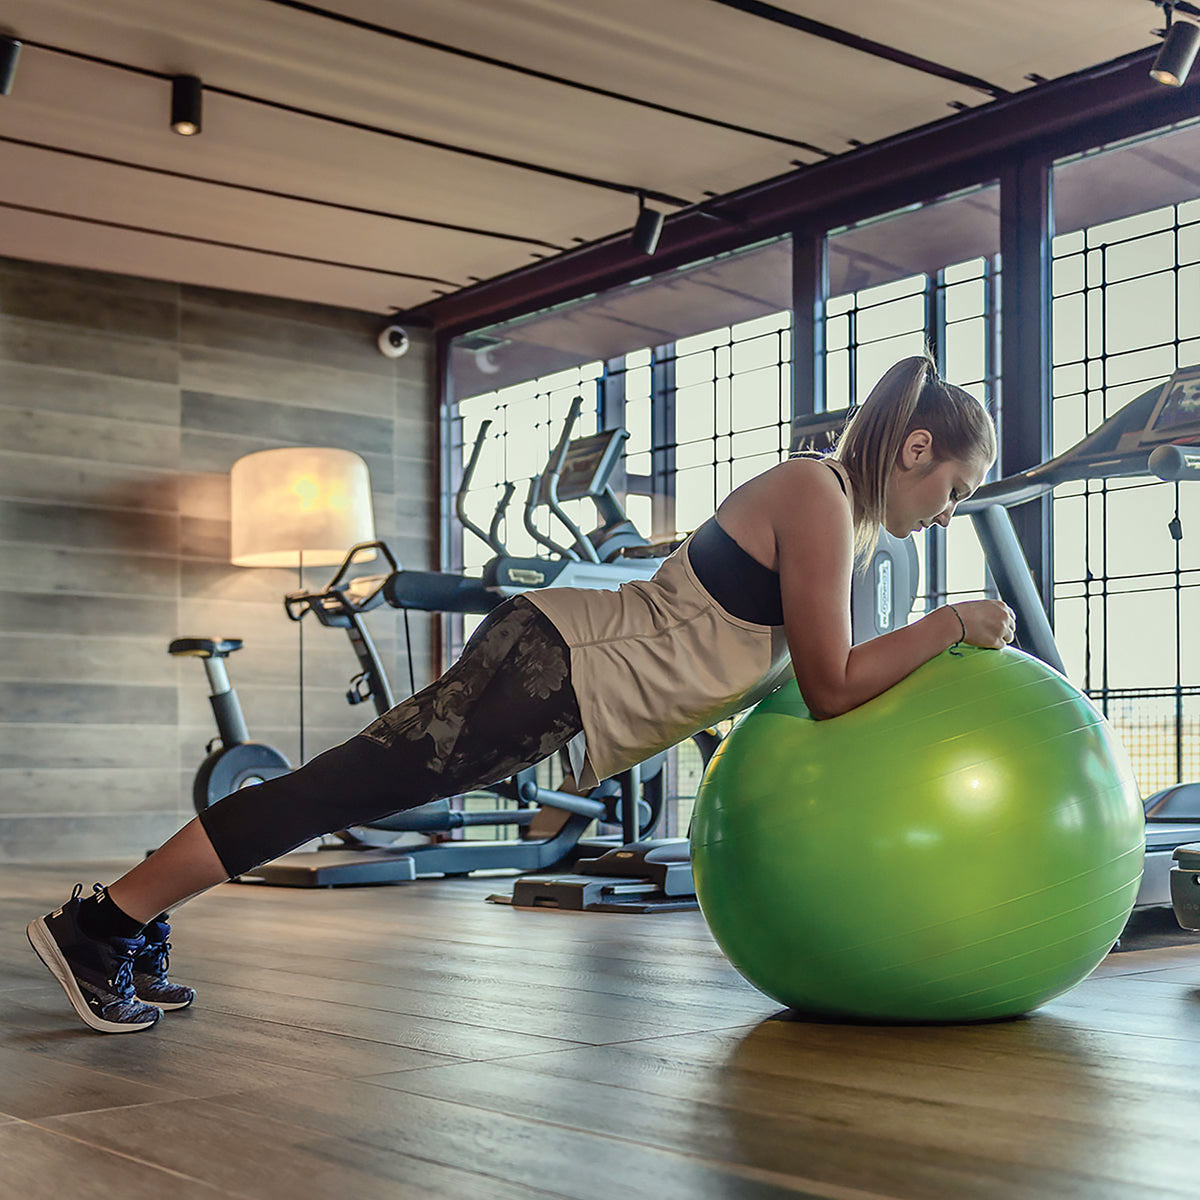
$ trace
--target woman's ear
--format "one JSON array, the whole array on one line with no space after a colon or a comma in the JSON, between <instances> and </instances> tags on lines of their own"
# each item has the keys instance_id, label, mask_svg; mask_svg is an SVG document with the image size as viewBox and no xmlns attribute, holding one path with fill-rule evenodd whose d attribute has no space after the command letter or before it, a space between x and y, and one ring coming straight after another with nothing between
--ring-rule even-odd
<instances>
[{"instance_id":1,"label":"woman's ear","mask_svg":"<svg viewBox=\"0 0 1200 1200\"><path fill-rule=\"evenodd\" d=\"M906 437L900 451L899 462L903 469L908 470L929 465L933 460L932 451L933 439L930 431L923 429L914 429Z\"/></svg>"}]
</instances>

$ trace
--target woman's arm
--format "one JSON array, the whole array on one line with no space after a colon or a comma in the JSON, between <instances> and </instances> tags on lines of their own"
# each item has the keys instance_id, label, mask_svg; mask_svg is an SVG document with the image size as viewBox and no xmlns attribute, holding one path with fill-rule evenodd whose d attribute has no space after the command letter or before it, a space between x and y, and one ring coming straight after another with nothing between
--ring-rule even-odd
<instances>
[{"instance_id":1,"label":"woman's arm","mask_svg":"<svg viewBox=\"0 0 1200 1200\"><path fill-rule=\"evenodd\" d=\"M851 634L850 597L853 567L853 523L849 505L831 469L817 462L798 460L773 473L772 486L764 498L771 508L782 593L785 630L800 691L814 717L821 719L839 715L881 694L924 663L957 642L962 632L957 617L948 607L936 610L917 622L854 647Z\"/></svg>"}]
</instances>

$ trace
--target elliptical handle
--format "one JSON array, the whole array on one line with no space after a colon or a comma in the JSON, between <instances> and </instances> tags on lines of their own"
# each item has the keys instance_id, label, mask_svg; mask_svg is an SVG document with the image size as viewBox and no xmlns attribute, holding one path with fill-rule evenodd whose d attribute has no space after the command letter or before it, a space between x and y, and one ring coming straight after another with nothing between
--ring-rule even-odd
<instances>
[{"instance_id":1,"label":"elliptical handle","mask_svg":"<svg viewBox=\"0 0 1200 1200\"><path fill-rule=\"evenodd\" d=\"M600 561L598 553L590 540L570 518L562 507L558 497L558 484L568 451L572 432L582 410L583 397L577 394L573 400L561 435L553 453L543 478L541 497L554 515L570 532L579 552L574 557L596 563Z\"/></svg>"},{"instance_id":2,"label":"elliptical handle","mask_svg":"<svg viewBox=\"0 0 1200 1200\"><path fill-rule=\"evenodd\" d=\"M464 469L456 495L455 508L456 514L461 524L487 544L494 553L501 555L507 553L504 547L495 536L503 506L507 502L507 498L502 502L501 507L494 516L490 530L486 532L469 517L466 511L465 500L489 431L493 423L492 418L481 422L470 456Z\"/></svg>"},{"instance_id":3,"label":"elliptical handle","mask_svg":"<svg viewBox=\"0 0 1200 1200\"><path fill-rule=\"evenodd\" d=\"M499 533L499 525L504 518L509 504L517 486L512 481L505 481L504 486L504 491L495 511L489 528L487 540L499 556L508 556L508 550Z\"/></svg>"},{"instance_id":4,"label":"elliptical handle","mask_svg":"<svg viewBox=\"0 0 1200 1200\"><path fill-rule=\"evenodd\" d=\"M552 477L557 478L561 473L573 431L582 410L583 400L582 395L576 395L573 399L559 439L552 453L545 472L545 477Z\"/></svg>"},{"instance_id":5,"label":"elliptical handle","mask_svg":"<svg viewBox=\"0 0 1200 1200\"><path fill-rule=\"evenodd\" d=\"M536 507L543 482L543 477L531 477L524 508L523 521L525 528L535 541L549 549L556 555L566 560L579 561L579 556L575 551L560 545L536 528L533 518L533 514Z\"/></svg>"}]
</instances>

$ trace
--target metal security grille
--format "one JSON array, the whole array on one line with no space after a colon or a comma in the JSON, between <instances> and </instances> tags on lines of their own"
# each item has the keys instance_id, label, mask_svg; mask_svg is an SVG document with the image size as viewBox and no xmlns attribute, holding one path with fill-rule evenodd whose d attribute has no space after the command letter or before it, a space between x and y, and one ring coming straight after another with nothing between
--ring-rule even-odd
<instances>
[{"instance_id":1,"label":"metal security grille","mask_svg":"<svg viewBox=\"0 0 1200 1200\"><path fill-rule=\"evenodd\" d=\"M1068 670L1116 725L1132 757L1144 795L1200 773L1200 496L1196 487L1145 479L1082 482L1057 489L1053 503L1055 629ZM1054 452L1067 448L1177 368L1200 362L1200 201L1187 201L1064 233L1053 239L1052 279L1053 327L1052 425Z\"/></svg>"},{"instance_id":2,"label":"metal security grille","mask_svg":"<svg viewBox=\"0 0 1200 1200\"><path fill-rule=\"evenodd\" d=\"M654 448L660 456L673 456L671 532L686 533L701 525L735 487L786 458L789 446L792 411L791 386L791 313L781 312L676 341L673 346L665 347L659 357L664 419L660 425L664 439Z\"/></svg>"}]
</instances>

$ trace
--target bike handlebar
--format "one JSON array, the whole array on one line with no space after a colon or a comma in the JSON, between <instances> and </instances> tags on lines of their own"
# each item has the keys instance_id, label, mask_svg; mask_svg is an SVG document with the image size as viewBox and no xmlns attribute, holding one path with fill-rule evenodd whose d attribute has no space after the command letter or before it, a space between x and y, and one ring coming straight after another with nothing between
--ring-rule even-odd
<instances>
[{"instance_id":1,"label":"bike handlebar","mask_svg":"<svg viewBox=\"0 0 1200 1200\"><path fill-rule=\"evenodd\" d=\"M393 574L400 570L400 564L384 541L357 543L350 548L331 580L322 588L315 591L303 589L288 593L284 599L285 612L290 620L299 622L310 609L313 602L326 599L333 594L338 594L345 606L353 611L365 611L374 605L368 603L379 596L388 575L362 577L343 583L344 578L358 554L366 550L377 550L387 562ZM361 581L372 585L364 590L360 585L360 595L347 603L348 592Z\"/></svg>"}]
</instances>

